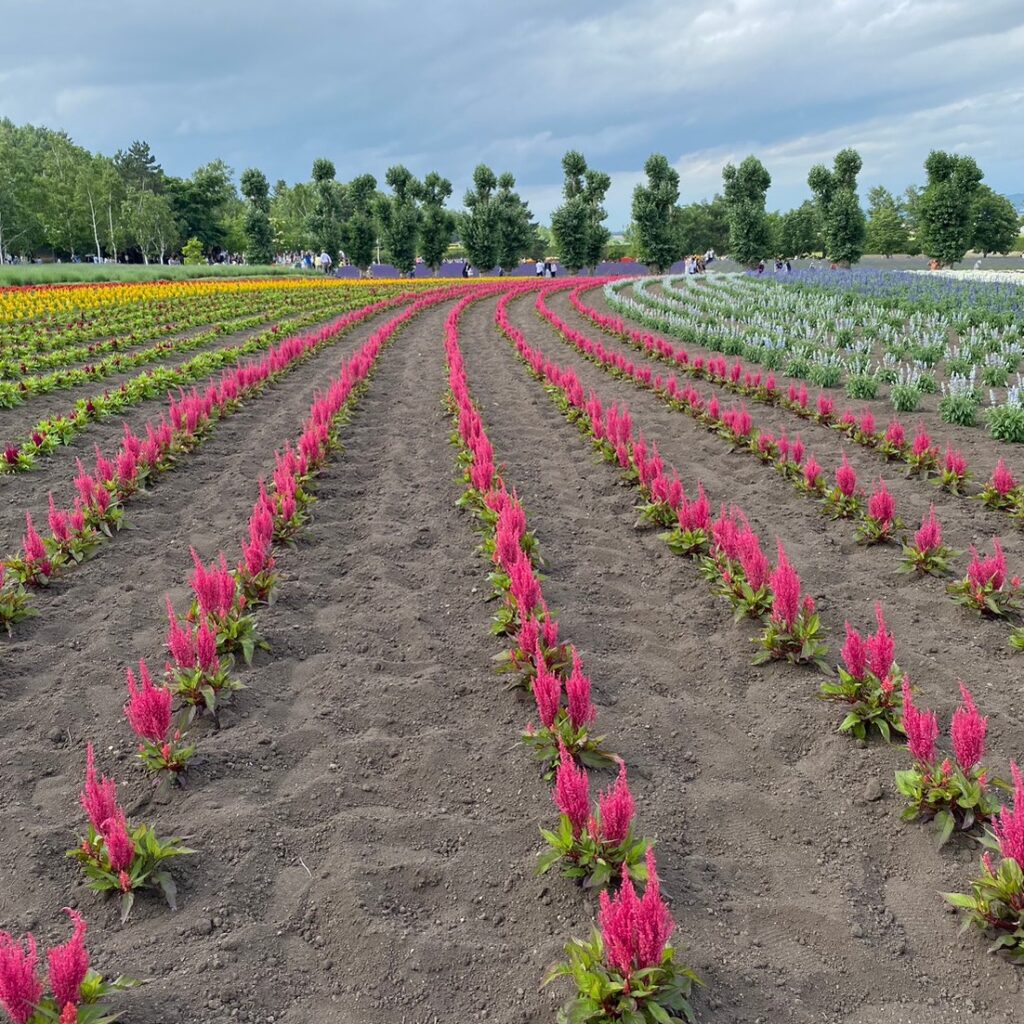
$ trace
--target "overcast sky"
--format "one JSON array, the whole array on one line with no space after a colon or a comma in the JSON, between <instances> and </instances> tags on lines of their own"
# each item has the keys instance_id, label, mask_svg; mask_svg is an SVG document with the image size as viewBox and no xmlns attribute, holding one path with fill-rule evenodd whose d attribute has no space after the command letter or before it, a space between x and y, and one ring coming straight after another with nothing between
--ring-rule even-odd
<instances>
[{"instance_id":1,"label":"overcast sky","mask_svg":"<svg viewBox=\"0 0 1024 1024\"><path fill-rule=\"evenodd\" d=\"M271 179L305 180L317 155L333 158L342 180L404 162L418 176L435 169L454 180L459 200L476 162L513 172L537 216L545 221L560 195L560 155L573 147L612 176L608 225L615 231L628 224L630 196L650 152L664 152L682 174L682 201L709 198L720 186L722 164L755 152L773 175L768 207L787 208L807 198L806 170L849 144L862 154L861 192L878 182L898 191L923 177L922 161L932 147L968 152L977 158L990 185L1003 193L1024 192L1024 3L1020 0L720 0L708 4L679 0L554 0L545 4L441 0L310 0L306 2L183 0L161 5L111 0L0 0L0 116L66 129L79 144L108 154L138 138L147 139L167 172L182 175L219 156L238 171L255 164Z\"/></svg>"}]
</instances>

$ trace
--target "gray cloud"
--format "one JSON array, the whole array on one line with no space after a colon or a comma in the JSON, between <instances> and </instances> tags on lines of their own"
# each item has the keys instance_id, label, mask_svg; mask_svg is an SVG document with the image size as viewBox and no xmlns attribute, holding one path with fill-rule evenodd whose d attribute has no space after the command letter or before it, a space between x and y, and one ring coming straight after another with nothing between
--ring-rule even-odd
<instances>
[{"instance_id":1,"label":"gray cloud","mask_svg":"<svg viewBox=\"0 0 1024 1024\"><path fill-rule=\"evenodd\" d=\"M167 169L182 174L219 155L238 169L257 164L272 178L304 179L315 156L329 155L344 178L404 161L418 174L435 168L452 177L460 194L476 161L514 171L536 212L544 218L559 199L559 158L566 148L578 148L614 177L609 206L613 228L627 223L630 194L650 151L665 152L681 171L685 198L709 197L718 187L722 163L756 151L774 176L770 204L785 207L804 199L807 168L845 145L857 145L866 161L861 183L901 188L922 177L921 164L929 148L942 147L974 153L994 188L1024 191L1024 143L1019 128L1023 84L1024 11L1017 0L904 2L723 0L710 7L650 0L565 0L559 5L412 3L407 0L291 5L255 0L241 7L191 0L161 8L104 0L25 4L2 0L4 32L0 36L0 114L66 129L83 145L108 152L146 137Z\"/></svg>"}]
</instances>

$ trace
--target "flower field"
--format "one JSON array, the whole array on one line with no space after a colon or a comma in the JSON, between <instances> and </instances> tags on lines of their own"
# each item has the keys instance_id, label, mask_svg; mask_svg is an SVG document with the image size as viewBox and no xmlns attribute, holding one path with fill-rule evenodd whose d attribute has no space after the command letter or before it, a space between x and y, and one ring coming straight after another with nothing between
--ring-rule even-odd
<instances>
[{"instance_id":1,"label":"flower field","mask_svg":"<svg viewBox=\"0 0 1024 1024\"><path fill-rule=\"evenodd\" d=\"M784 282L747 277L359 282L298 278L0 289L0 787L4 884L0 890L0 1006L16 1024L124 1019L140 1024L279 1021L878 1022L1018 1021L1024 944L1024 797L1021 701L1024 696L1024 347L1017 285L919 277L802 273Z\"/></svg>"}]
</instances>

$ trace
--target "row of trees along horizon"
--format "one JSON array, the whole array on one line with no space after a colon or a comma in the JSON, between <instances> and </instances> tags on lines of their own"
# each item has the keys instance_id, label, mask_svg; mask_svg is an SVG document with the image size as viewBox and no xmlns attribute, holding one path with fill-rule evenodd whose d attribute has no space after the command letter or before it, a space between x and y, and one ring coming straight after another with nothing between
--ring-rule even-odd
<instances>
[{"instance_id":1,"label":"row of trees along horizon","mask_svg":"<svg viewBox=\"0 0 1024 1024\"><path fill-rule=\"evenodd\" d=\"M464 256L477 268L511 270L523 260L555 255L570 273L628 255L661 272L686 255L712 249L748 266L765 259L817 254L846 267L866 253L924 255L948 266L969 252L1007 252L1018 243L1021 221L1012 203L982 183L983 173L972 157L933 151L924 162L926 181L896 196L881 186L870 189L865 212L856 189L862 160L853 148L839 151L832 166L814 165L807 178L812 197L788 212L767 212L765 203L772 177L756 156L723 167L723 191L711 200L680 205L679 175L663 154L651 154L644 166L646 180L633 190L632 221L622 241L613 241L605 223L610 175L588 167L583 154L571 150L562 158L564 202L552 213L550 228L536 224L510 173L496 174L483 163L476 168L460 212L446 209L453 183L434 171L418 181L404 165L388 169L381 189L371 173L340 183L330 159L314 160L310 181L271 186L260 169L246 168L235 187L232 169L222 160L211 161L184 178L165 173L147 143L139 141L109 157L78 147L66 133L0 119L0 255L81 257L161 263L184 250L188 262L199 262L221 251L244 253L247 263L267 264L281 252L328 251L336 261L341 252L364 273L378 259L410 273L418 256L435 271L447 256Z\"/></svg>"}]
</instances>

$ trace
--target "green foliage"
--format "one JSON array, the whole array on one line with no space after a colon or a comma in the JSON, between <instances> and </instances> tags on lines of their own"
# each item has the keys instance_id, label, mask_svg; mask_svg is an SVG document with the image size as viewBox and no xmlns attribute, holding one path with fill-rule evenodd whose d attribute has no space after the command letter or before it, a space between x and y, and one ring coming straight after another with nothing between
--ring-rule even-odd
<instances>
[{"instance_id":1,"label":"green foliage","mask_svg":"<svg viewBox=\"0 0 1024 1024\"><path fill-rule=\"evenodd\" d=\"M420 232L420 249L425 263L436 273L445 256L455 228L455 216L444 208L444 203L452 194L452 183L435 172L431 172L424 179L421 194L421 204L422 218Z\"/></svg>"},{"instance_id":2,"label":"green foliage","mask_svg":"<svg viewBox=\"0 0 1024 1024\"><path fill-rule=\"evenodd\" d=\"M265 175L256 168L250 168L243 172L240 182L242 192L248 203L245 220L245 232L247 243L245 252L247 262L256 265L265 265L273 262L275 253L274 236L270 218L269 186Z\"/></svg>"},{"instance_id":3,"label":"green foliage","mask_svg":"<svg viewBox=\"0 0 1024 1024\"><path fill-rule=\"evenodd\" d=\"M977 420L978 400L975 395L946 395L939 401L938 410L940 418L943 422L955 425L964 426L974 426Z\"/></svg>"},{"instance_id":4,"label":"green foliage","mask_svg":"<svg viewBox=\"0 0 1024 1024\"><path fill-rule=\"evenodd\" d=\"M342 233L345 250L351 263L365 274L372 262L377 239L376 225L373 214L373 205L376 193L376 180L373 175L365 174L351 180L346 189L345 198L348 214Z\"/></svg>"},{"instance_id":5,"label":"green foliage","mask_svg":"<svg viewBox=\"0 0 1024 1024\"><path fill-rule=\"evenodd\" d=\"M647 160L644 167L648 183L637 185L634 190L632 204L632 240L637 258L657 273L662 272L683 255L683 251L678 222L673 220L673 211L679 196L679 174L662 154L652 154Z\"/></svg>"},{"instance_id":6,"label":"green foliage","mask_svg":"<svg viewBox=\"0 0 1024 1024\"><path fill-rule=\"evenodd\" d=\"M207 253L226 247L227 237L226 223L237 202L231 169L223 160L216 160L199 168L187 179L168 177L164 179L164 191L170 203L181 237L199 237Z\"/></svg>"},{"instance_id":7,"label":"green foliage","mask_svg":"<svg viewBox=\"0 0 1024 1024\"><path fill-rule=\"evenodd\" d=\"M856 179L863 163L859 155L854 149L844 149L837 154L831 172L823 165L815 165L808 174L808 184L815 196L821 221L826 256L837 263L848 265L858 262L863 253L866 236L866 221L856 193Z\"/></svg>"},{"instance_id":8,"label":"green foliage","mask_svg":"<svg viewBox=\"0 0 1024 1024\"><path fill-rule=\"evenodd\" d=\"M462 216L460 223L461 240L471 264L484 274L498 266L507 271L513 270L522 257L530 254L537 244L537 237L528 206L514 190L516 178L507 172L497 177L487 165L480 164L474 171L473 180L474 188L466 192L464 203L468 212Z\"/></svg>"},{"instance_id":9,"label":"green foliage","mask_svg":"<svg viewBox=\"0 0 1024 1024\"><path fill-rule=\"evenodd\" d=\"M749 156L737 167L728 163L723 170L724 192L729 221L730 233L729 249L732 258L747 266L753 266L770 253L772 240L765 210L765 198L772 179L759 160L753 156Z\"/></svg>"},{"instance_id":10,"label":"green foliage","mask_svg":"<svg viewBox=\"0 0 1024 1024\"><path fill-rule=\"evenodd\" d=\"M123 202L121 214L129 241L139 250L147 264L157 257L162 265L167 254L172 252L179 238L178 229L169 200L164 194L145 189L140 189L130 186Z\"/></svg>"},{"instance_id":11,"label":"green foliage","mask_svg":"<svg viewBox=\"0 0 1024 1024\"><path fill-rule=\"evenodd\" d=\"M562 165L565 176L563 192L565 203L553 212L551 227L559 258L572 275L584 267L594 267L600 260L610 234L603 224L607 214L602 204L610 184L610 177L604 173L589 169L582 154L575 151L568 151L563 158Z\"/></svg>"},{"instance_id":12,"label":"green foliage","mask_svg":"<svg viewBox=\"0 0 1024 1024\"><path fill-rule=\"evenodd\" d=\"M183 261L184 265L189 266L203 265L207 262L204 254L202 242L196 237L192 237L183 245L182 250Z\"/></svg>"},{"instance_id":13,"label":"green foliage","mask_svg":"<svg viewBox=\"0 0 1024 1024\"><path fill-rule=\"evenodd\" d=\"M961 260L972 243L973 223L972 213L974 198L978 191L983 174L977 164L971 157L933 151L926 160L927 184L918 198L916 213L918 236L925 254L947 266Z\"/></svg>"},{"instance_id":14,"label":"green foliage","mask_svg":"<svg viewBox=\"0 0 1024 1024\"><path fill-rule=\"evenodd\" d=\"M681 254L694 253L703 253L713 248L718 254L727 252L729 244L729 231L728 214L724 198L717 193L710 202L698 202L678 207L674 213L676 230L679 236L679 249Z\"/></svg>"},{"instance_id":15,"label":"green foliage","mask_svg":"<svg viewBox=\"0 0 1024 1024\"><path fill-rule=\"evenodd\" d=\"M807 200L799 207L782 215L780 228L776 242L776 250L782 258L794 258L820 251L823 247L820 235L817 211L813 202Z\"/></svg>"},{"instance_id":16,"label":"green foliage","mask_svg":"<svg viewBox=\"0 0 1024 1024\"><path fill-rule=\"evenodd\" d=\"M985 416L990 435L997 440L1015 443L1024 443L1024 406L1013 404L1006 404L986 409Z\"/></svg>"},{"instance_id":17,"label":"green foliage","mask_svg":"<svg viewBox=\"0 0 1024 1024\"><path fill-rule=\"evenodd\" d=\"M1000 253L1009 253L1017 243L1020 221L1015 207L1006 197L995 193L990 187L980 185L971 204L971 248L984 254L991 252Z\"/></svg>"},{"instance_id":18,"label":"green foliage","mask_svg":"<svg viewBox=\"0 0 1024 1024\"><path fill-rule=\"evenodd\" d=\"M312 170L313 202L308 215L307 230L310 241L316 250L325 251L336 261L342 243L341 200L340 187L336 181L334 163L324 158L318 158L314 161Z\"/></svg>"},{"instance_id":19,"label":"green foliage","mask_svg":"<svg viewBox=\"0 0 1024 1024\"><path fill-rule=\"evenodd\" d=\"M871 253L888 256L895 253L908 252L909 243L909 233L898 203L891 193L882 186L875 186L869 193L869 210L867 224L867 248Z\"/></svg>"},{"instance_id":20,"label":"green foliage","mask_svg":"<svg viewBox=\"0 0 1024 1024\"><path fill-rule=\"evenodd\" d=\"M408 274L414 269L417 246L420 231L421 213L418 202L422 186L404 166L397 165L388 169L385 180L394 192L392 196L378 196L375 201L375 209L382 236L392 263L399 271Z\"/></svg>"}]
</instances>

